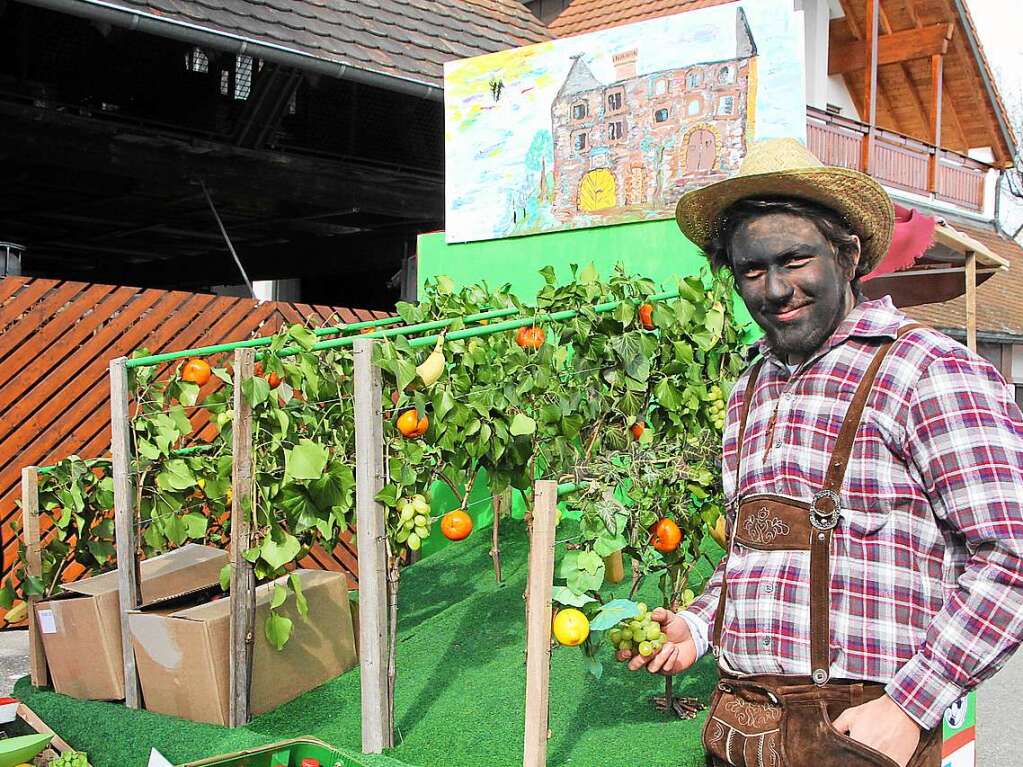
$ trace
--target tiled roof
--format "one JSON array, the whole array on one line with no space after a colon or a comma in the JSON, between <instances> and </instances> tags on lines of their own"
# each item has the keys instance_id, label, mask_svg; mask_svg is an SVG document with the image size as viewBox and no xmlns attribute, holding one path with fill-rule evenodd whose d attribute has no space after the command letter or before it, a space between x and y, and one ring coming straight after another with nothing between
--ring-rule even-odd
<instances>
[{"instance_id":1,"label":"tiled roof","mask_svg":"<svg viewBox=\"0 0 1023 767\"><path fill-rule=\"evenodd\" d=\"M986 245L994 252L1010 261L1009 271L995 274L977 288L977 331L1023 336L1023 247L1006 236L990 228L982 228L955 222L955 227ZM965 297L942 303L921 305L904 309L907 315L938 328L965 330Z\"/></svg>"},{"instance_id":2,"label":"tiled roof","mask_svg":"<svg viewBox=\"0 0 1023 767\"><path fill-rule=\"evenodd\" d=\"M606 0L570 0L567 6L556 19L549 23L550 31L558 37L579 34L651 18L690 11L724 4L733 0L617 0L613 3Z\"/></svg>"},{"instance_id":3,"label":"tiled roof","mask_svg":"<svg viewBox=\"0 0 1023 767\"><path fill-rule=\"evenodd\" d=\"M283 46L320 59L435 86L442 86L444 62L549 40L550 32L517 0L108 0L107 5L247 38L257 42ZM90 0L79 0L86 7Z\"/></svg>"}]
</instances>

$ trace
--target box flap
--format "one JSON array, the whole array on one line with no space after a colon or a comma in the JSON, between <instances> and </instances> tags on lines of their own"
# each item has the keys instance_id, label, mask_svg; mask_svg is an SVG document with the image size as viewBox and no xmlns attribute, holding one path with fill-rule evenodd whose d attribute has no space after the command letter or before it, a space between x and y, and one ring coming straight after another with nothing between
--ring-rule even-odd
<instances>
[{"instance_id":1,"label":"box flap","mask_svg":"<svg viewBox=\"0 0 1023 767\"><path fill-rule=\"evenodd\" d=\"M230 616L230 599L221 599L219 600L189 606L169 613L170 617L201 621L211 621ZM299 577L303 590L344 576L336 572L317 570L296 569L293 573ZM285 575L273 581L256 587L256 608L270 603L273 591L276 584L286 585L289 576Z\"/></svg>"},{"instance_id":2,"label":"box flap","mask_svg":"<svg viewBox=\"0 0 1023 767\"><path fill-rule=\"evenodd\" d=\"M223 550L194 543L190 543L178 549L145 560L140 564L142 601L146 604L218 582L219 570L228 560L227 553ZM86 596L93 596L118 591L118 576L117 569L103 574L64 585L63 590Z\"/></svg>"}]
</instances>

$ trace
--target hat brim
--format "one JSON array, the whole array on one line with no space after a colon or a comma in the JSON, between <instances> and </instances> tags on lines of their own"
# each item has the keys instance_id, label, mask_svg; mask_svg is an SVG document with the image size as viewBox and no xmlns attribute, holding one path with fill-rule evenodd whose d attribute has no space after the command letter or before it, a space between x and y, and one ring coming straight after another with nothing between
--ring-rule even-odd
<instances>
[{"instance_id":1,"label":"hat brim","mask_svg":"<svg viewBox=\"0 0 1023 767\"><path fill-rule=\"evenodd\" d=\"M820 204L839 213L861 239L861 259L859 271L864 274L869 273L888 252L893 234L895 213L891 198L874 179L860 172L840 167L824 166L815 168L793 169L733 177L684 194L676 205L676 220L681 231L690 240L706 252L710 242L720 229L724 212L738 201L749 198L795 198Z\"/></svg>"}]
</instances>

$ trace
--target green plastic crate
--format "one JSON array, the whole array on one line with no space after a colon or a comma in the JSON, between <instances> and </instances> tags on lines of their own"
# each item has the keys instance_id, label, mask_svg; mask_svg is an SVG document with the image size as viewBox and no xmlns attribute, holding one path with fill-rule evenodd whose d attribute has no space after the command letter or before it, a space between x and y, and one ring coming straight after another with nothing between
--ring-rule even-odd
<instances>
[{"instance_id":1,"label":"green plastic crate","mask_svg":"<svg viewBox=\"0 0 1023 767\"><path fill-rule=\"evenodd\" d=\"M301 738L281 742L263 747L225 755L216 756L182 765L182 767L301 767L302 759L313 758L318 760L321 767L353 767L353 763L346 759L331 746L321 741L311 738Z\"/></svg>"}]
</instances>

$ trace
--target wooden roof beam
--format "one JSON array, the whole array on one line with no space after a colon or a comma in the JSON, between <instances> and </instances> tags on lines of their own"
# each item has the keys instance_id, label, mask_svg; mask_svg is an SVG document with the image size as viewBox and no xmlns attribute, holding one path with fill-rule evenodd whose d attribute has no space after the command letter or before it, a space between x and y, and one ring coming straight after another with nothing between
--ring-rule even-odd
<instances>
[{"instance_id":1,"label":"wooden roof beam","mask_svg":"<svg viewBox=\"0 0 1023 767\"><path fill-rule=\"evenodd\" d=\"M950 24L936 24L931 26L881 35L878 41L878 65L882 66L946 53L955 27ZM862 42L853 42L831 44L829 52L829 75L842 74L864 69L865 55ZM842 23L842 20L833 20L831 24Z\"/></svg>"}]
</instances>

